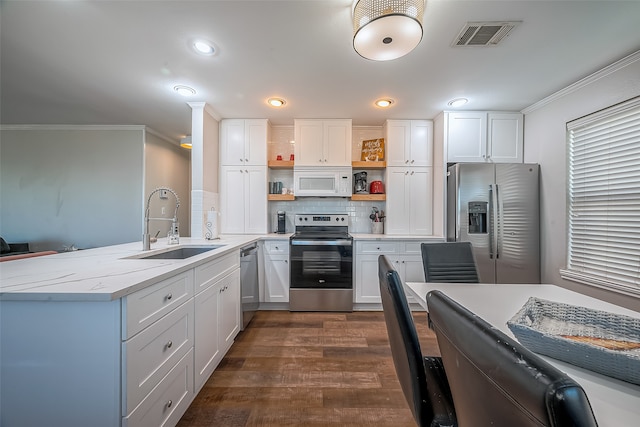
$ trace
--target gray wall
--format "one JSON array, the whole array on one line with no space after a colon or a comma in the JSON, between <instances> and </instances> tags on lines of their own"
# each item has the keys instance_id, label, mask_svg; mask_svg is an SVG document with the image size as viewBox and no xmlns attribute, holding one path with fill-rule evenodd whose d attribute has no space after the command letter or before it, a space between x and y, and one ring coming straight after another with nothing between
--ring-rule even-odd
<instances>
[{"instance_id":1,"label":"gray wall","mask_svg":"<svg viewBox=\"0 0 640 427\"><path fill-rule=\"evenodd\" d=\"M188 156L161 139L148 134L143 126L5 126L0 127L0 235L9 242L30 242L32 250L61 250L72 245L81 249L131 242L141 240L143 229L143 208L148 192L144 186L172 185L181 197L180 223L182 235L188 234L189 181Z\"/></svg>"},{"instance_id":2,"label":"gray wall","mask_svg":"<svg viewBox=\"0 0 640 427\"><path fill-rule=\"evenodd\" d=\"M559 270L566 266L567 237L566 178L567 170L566 123L572 120L640 95L640 51L636 54L623 60L532 106L525 110L525 147L524 158L525 162L538 162L541 166L541 248L542 282L556 284L623 305L640 311L640 299L606 291L601 289L564 280L560 276Z\"/></svg>"}]
</instances>

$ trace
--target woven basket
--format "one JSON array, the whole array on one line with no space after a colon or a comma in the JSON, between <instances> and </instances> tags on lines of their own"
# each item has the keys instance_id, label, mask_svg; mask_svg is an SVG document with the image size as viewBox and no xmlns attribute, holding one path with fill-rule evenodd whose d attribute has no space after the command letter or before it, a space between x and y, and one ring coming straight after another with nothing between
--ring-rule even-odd
<instances>
[{"instance_id":1,"label":"woven basket","mask_svg":"<svg viewBox=\"0 0 640 427\"><path fill-rule=\"evenodd\" d=\"M640 385L640 349L624 350L611 350L595 344L580 342L562 336L577 336L640 343L640 319L577 306L549 301L532 297L506 324L520 343L532 351L621 380Z\"/></svg>"}]
</instances>

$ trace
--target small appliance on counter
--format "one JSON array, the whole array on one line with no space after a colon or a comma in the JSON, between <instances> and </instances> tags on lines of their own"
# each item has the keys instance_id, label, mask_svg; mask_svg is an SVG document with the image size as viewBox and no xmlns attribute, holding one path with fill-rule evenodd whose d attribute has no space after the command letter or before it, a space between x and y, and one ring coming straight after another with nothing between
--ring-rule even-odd
<instances>
[{"instance_id":1,"label":"small appliance on counter","mask_svg":"<svg viewBox=\"0 0 640 427\"><path fill-rule=\"evenodd\" d=\"M369 190L371 194L384 194L384 185L382 181L372 181L370 185L370 190Z\"/></svg>"},{"instance_id":2,"label":"small appliance on counter","mask_svg":"<svg viewBox=\"0 0 640 427\"><path fill-rule=\"evenodd\" d=\"M366 171L362 171L354 174L354 193L362 194L366 194L368 193L367 188L367 173Z\"/></svg>"},{"instance_id":3,"label":"small appliance on counter","mask_svg":"<svg viewBox=\"0 0 640 427\"><path fill-rule=\"evenodd\" d=\"M278 211L276 217L277 215L277 227L275 232L279 234L285 234L286 232L286 215L285 211Z\"/></svg>"}]
</instances>

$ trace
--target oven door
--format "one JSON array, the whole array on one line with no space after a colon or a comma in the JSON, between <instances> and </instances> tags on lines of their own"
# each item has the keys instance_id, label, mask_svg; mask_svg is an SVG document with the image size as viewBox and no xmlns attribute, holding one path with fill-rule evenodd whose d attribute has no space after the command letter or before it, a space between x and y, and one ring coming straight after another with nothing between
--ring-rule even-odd
<instances>
[{"instance_id":1,"label":"oven door","mask_svg":"<svg viewBox=\"0 0 640 427\"><path fill-rule=\"evenodd\" d=\"M352 240L347 239L329 240L308 240L300 238L290 240L290 288L305 289L352 289Z\"/></svg>"}]
</instances>

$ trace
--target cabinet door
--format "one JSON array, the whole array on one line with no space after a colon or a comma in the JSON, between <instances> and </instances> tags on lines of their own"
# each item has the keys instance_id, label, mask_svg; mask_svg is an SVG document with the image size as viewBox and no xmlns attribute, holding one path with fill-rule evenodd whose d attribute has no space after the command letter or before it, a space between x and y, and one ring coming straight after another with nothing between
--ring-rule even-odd
<instances>
[{"instance_id":1,"label":"cabinet door","mask_svg":"<svg viewBox=\"0 0 640 427\"><path fill-rule=\"evenodd\" d=\"M488 113L488 159L493 162L498 163L523 163L523 116L519 113Z\"/></svg>"},{"instance_id":2,"label":"cabinet door","mask_svg":"<svg viewBox=\"0 0 640 427\"><path fill-rule=\"evenodd\" d=\"M267 119L254 119L252 120L245 120L245 164L257 166L266 166L267 162L268 125Z\"/></svg>"},{"instance_id":3,"label":"cabinet door","mask_svg":"<svg viewBox=\"0 0 640 427\"><path fill-rule=\"evenodd\" d=\"M241 315L240 286L240 272L239 269L220 281L220 285L216 287L219 293L218 306L218 328L220 349L224 355L230 347L234 340L240 329Z\"/></svg>"},{"instance_id":4,"label":"cabinet door","mask_svg":"<svg viewBox=\"0 0 640 427\"><path fill-rule=\"evenodd\" d=\"M221 167L221 188L224 190L220 192L221 222L221 232L229 234L241 234L245 232L245 173L243 168L239 167Z\"/></svg>"},{"instance_id":5,"label":"cabinet door","mask_svg":"<svg viewBox=\"0 0 640 427\"><path fill-rule=\"evenodd\" d=\"M289 259L288 255L266 255L265 260L265 302L289 302Z\"/></svg>"},{"instance_id":6,"label":"cabinet door","mask_svg":"<svg viewBox=\"0 0 640 427\"><path fill-rule=\"evenodd\" d=\"M294 149L295 153L295 163L299 166L317 166L324 165L323 148L323 125L322 121L316 120L296 120L294 125L295 145Z\"/></svg>"},{"instance_id":7,"label":"cabinet door","mask_svg":"<svg viewBox=\"0 0 640 427\"><path fill-rule=\"evenodd\" d=\"M407 180L407 176L409 172L408 168L388 167L386 171L386 208L386 221L385 228L386 234L405 234L409 232L410 220L408 205L409 198L407 193L408 189Z\"/></svg>"},{"instance_id":8,"label":"cabinet door","mask_svg":"<svg viewBox=\"0 0 640 427\"><path fill-rule=\"evenodd\" d=\"M381 299L379 286L378 269L378 255L356 255L355 288L355 303L381 303Z\"/></svg>"},{"instance_id":9,"label":"cabinet door","mask_svg":"<svg viewBox=\"0 0 640 427\"><path fill-rule=\"evenodd\" d=\"M351 166L352 140L352 133L351 120L329 120L323 122L323 152L324 165L329 166Z\"/></svg>"},{"instance_id":10,"label":"cabinet door","mask_svg":"<svg viewBox=\"0 0 640 427\"><path fill-rule=\"evenodd\" d=\"M449 162L485 162L487 154L487 144L486 113L482 112L461 112L457 113L446 113L447 119L447 150Z\"/></svg>"},{"instance_id":11,"label":"cabinet door","mask_svg":"<svg viewBox=\"0 0 640 427\"><path fill-rule=\"evenodd\" d=\"M409 155L407 152L411 136L411 126L409 120L388 120L385 124L385 133L386 143L385 153L387 162L387 166L407 166L409 162Z\"/></svg>"},{"instance_id":12,"label":"cabinet door","mask_svg":"<svg viewBox=\"0 0 640 427\"><path fill-rule=\"evenodd\" d=\"M245 189L244 215L245 219L244 232L250 234L267 234L267 171L266 167L253 167L244 171Z\"/></svg>"},{"instance_id":13,"label":"cabinet door","mask_svg":"<svg viewBox=\"0 0 640 427\"><path fill-rule=\"evenodd\" d=\"M195 393L199 391L215 369L222 358L218 328L218 311L219 287L213 284L195 297L195 341L198 345L195 345Z\"/></svg>"},{"instance_id":14,"label":"cabinet door","mask_svg":"<svg viewBox=\"0 0 640 427\"><path fill-rule=\"evenodd\" d=\"M433 162L433 125L431 121L425 120L410 120L409 165L412 166L432 166Z\"/></svg>"},{"instance_id":15,"label":"cabinet door","mask_svg":"<svg viewBox=\"0 0 640 427\"><path fill-rule=\"evenodd\" d=\"M432 168L412 168L406 176L407 182L405 186L405 205L407 208L409 216L409 232L412 234L425 235L431 235L433 230L433 204L432 200L433 196L433 172Z\"/></svg>"},{"instance_id":16,"label":"cabinet door","mask_svg":"<svg viewBox=\"0 0 640 427\"><path fill-rule=\"evenodd\" d=\"M228 119L221 122L220 159L220 165L245 165L245 121L238 119ZM265 139L265 147L266 145L266 137Z\"/></svg>"}]
</instances>

